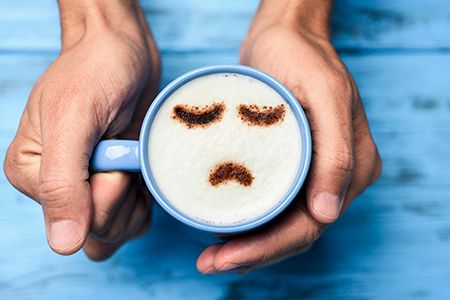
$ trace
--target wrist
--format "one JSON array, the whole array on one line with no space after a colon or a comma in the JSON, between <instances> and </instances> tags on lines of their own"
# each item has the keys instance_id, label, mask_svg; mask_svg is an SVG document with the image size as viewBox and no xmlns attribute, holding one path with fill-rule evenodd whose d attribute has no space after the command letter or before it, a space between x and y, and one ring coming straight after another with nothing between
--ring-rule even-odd
<instances>
[{"instance_id":1,"label":"wrist","mask_svg":"<svg viewBox=\"0 0 450 300\"><path fill-rule=\"evenodd\" d=\"M142 19L142 12L138 2L134 0L110 0L106 1L100 0L58 0L60 15L62 39L62 49L69 48L89 34L98 34L107 31L113 31L122 32L135 40L143 39L146 32L146 23Z\"/></svg>"},{"instance_id":2,"label":"wrist","mask_svg":"<svg viewBox=\"0 0 450 300\"><path fill-rule=\"evenodd\" d=\"M305 32L327 40L331 40L330 33L330 22L332 10L333 0L261 0L260 5L256 13L251 26L249 34L256 34L262 30L272 26L282 26L292 30Z\"/></svg>"}]
</instances>

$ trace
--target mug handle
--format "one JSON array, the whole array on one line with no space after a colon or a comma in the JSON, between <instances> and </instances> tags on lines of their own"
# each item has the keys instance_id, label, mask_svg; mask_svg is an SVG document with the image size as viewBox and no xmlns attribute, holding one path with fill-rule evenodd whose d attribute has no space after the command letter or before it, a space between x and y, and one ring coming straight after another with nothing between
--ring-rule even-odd
<instances>
[{"instance_id":1,"label":"mug handle","mask_svg":"<svg viewBox=\"0 0 450 300\"><path fill-rule=\"evenodd\" d=\"M103 140L98 143L93 152L90 163L90 170L93 172L114 171L137 172L141 172L139 153L139 141L131 140Z\"/></svg>"}]
</instances>

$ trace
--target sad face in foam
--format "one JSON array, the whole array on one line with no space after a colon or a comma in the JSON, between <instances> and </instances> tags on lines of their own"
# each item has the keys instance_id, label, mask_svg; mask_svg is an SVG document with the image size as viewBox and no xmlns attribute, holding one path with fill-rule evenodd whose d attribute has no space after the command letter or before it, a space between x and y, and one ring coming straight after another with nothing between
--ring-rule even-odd
<instances>
[{"instance_id":1,"label":"sad face in foam","mask_svg":"<svg viewBox=\"0 0 450 300\"><path fill-rule=\"evenodd\" d=\"M216 103L202 107L196 106L190 106L186 104L177 104L173 109L173 113L172 118L187 126L187 128L204 128L212 124L221 120L226 107L224 103ZM237 113L242 121L246 122L250 126L271 126L283 121L285 110L284 104L280 104L275 107L269 106L260 107L255 105L240 104L236 109ZM254 178L251 171L243 163L232 161L217 163L209 173L208 180L210 184L214 186L231 181L234 181L244 186L250 186Z\"/></svg>"},{"instance_id":2,"label":"sad face in foam","mask_svg":"<svg viewBox=\"0 0 450 300\"><path fill-rule=\"evenodd\" d=\"M179 88L166 100L159 110L152 124L149 139L149 158L152 172L159 189L172 206L186 216L208 224L227 225L249 222L263 215L279 203L290 188L299 168L301 153L301 139L299 126L289 106L280 95L264 83L256 79L243 75L222 73L208 75L197 78Z\"/></svg>"}]
</instances>

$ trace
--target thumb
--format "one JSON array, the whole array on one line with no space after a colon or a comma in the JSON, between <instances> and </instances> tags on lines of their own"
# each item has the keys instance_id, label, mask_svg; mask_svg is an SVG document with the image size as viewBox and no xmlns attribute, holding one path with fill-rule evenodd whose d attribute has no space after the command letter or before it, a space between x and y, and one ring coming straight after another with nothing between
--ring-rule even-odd
<instances>
[{"instance_id":1,"label":"thumb","mask_svg":"<svg viewBox=\"0 0 450 300\"><path fill-rule=\"evenodd\" d=\"M50 247L59 254L68 255L77 252L83 245L87 237L91 223L93 209L92 205L88 166L91 152L96 139L96 135L93 129L95 123L91 122L87 109L65 104L60 102L48 108L44 115L41 111L42 154L40 172L39 199L43 208L48 242Z\"/></svg>"},{"instance_id":2,"label":"thumb","mask_svg":"<svg viewBox=\"0 0 450 300\"><path fill-rule=\"evenodd\" d=\"M314 152L306 192L307 204L309 212L316 221L325 224L333 222L338 218L341 212L343 200L346 194L348 186L353 174L352 124L348 114L340 114L336 112L344 108L337 108L321 106L321 111L313 115L311 119L313 146Z\"/></svg>"}]
</instances>

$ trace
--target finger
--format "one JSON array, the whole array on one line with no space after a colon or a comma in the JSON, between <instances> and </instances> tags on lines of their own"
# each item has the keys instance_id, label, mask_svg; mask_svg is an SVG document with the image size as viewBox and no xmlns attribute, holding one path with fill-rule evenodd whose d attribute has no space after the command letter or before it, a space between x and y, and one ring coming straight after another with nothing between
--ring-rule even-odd
<instances>
[{"instance_id":1,"label":"finger","mask_svg":"<svg viewBox=\"0 0 450 300\"><path fill-rule=\"evenodd\" d=\"M268 266L279 262L289 257L294 255L303 253L307 251L312 248L312 243L297 248L295 253L292 251L279 256L275 256L272 258L265 261L252 262L246 263L238 264L234 267L226 268L226 270L217 270L214 263L216 255L225 244L216 244L210 246L202 252L197 261L197 268L200 273L205 274L214 274L222 272L232 271L237 272L243 274L253 270Z\"/></svg>"},{"instance_id":2,"label":"finger","mask_svg":"<svg viewBox=\"0 0 450 300\"><path fill-rule=\"evenodd\" d=\"M89 236L86 241L83 247L84 252L91 260L96 261L102 261L107 259L113 255L120 247L123 243L119 242L115 243L108 243L101 240L93 236Z\"/></svg>"},{"instance_id":3,"label":"finger","mask_svg":"<svg viewBox=\"0 0 450 300\"><path fill-rule=\"evenodd\" d=\"M204 251L199 257L197 264L199 271L203 272L207 270L228 271L250 266L260 266L284 259L288 257L301 252L305 247L313 242L319 237L325 226L315 221L304 207L300 206L294 206L280 218L278 222L259 232L231 240L222 246L218 245L211 246Z\"/></svg>"},{"instance_id":4,"label":"finger","mask_svg":"<svg viewBox=\"0 0 450 300\"><path fill-rule=\"evenodd\" d=\"M152 215L151 214L151 206L143 195L141 191L140 191L137 198L135 207L132 214L130 219L126 227L127 229L125 233L125 239L128 240L144 234L146 233L149 227L151 220Z\"/></svg>"},{"instance_id":5,"label":"finger","mask_svg":"<svg viewBox=\"0 0 450 300\"><path fill-rule=\"evenodd\" d=\"M17 133L7 151L3 167L6 176L10 183L18 190L39 203L39 175L41 146L37 139L38 134L35 130L37 126L30 116L28 104L21 119Z\"/></svg>"},{"instance_id":6,"label":"finger","mask_svg":"<svg viewBox=\"0 0 450 300\"><path fill-rule=\"evenodd\" d=\"M140 236L146 234L149 228L150 228L150 224L152 220L152 208L153 198L148 189L146 185L142 176L138 176L138 182L140 187L138 191L138 202L140 202L141 207L144 207L144 217L140 217L136 211L136 216L134 216L134 221L130 222L128 234L132 239ZM143 221L139 222L139 218L143 219Z\"/></svg>"},{"instance_id":7,"label":"finger","mask_svg":"<svg viewBox=\"0 0 450 300\"><path fill-rule=\"evenodd\" d=\"M45 114L41 113L42 155L40 170L39 198L43 207L48 241L51 248L58 253L66 255L71 254L79 250L85 241L91 224L92 210L91 191L90 191L88 166L93 147L98 138L98 116L93 116L92 109L88 109L88 105L82 105L75 99L69 99L72 103L64 98L59 101L46 102L46 99L42 99L42 110Z\"/></svg>"},{"instance_id":8,"label":"finger","mask_svg":"<svg viewBox=\"0 0 450 300\"><path fill-rule=\"evenodd\" d=\"M298 248L296 253L286 254L270 261L257 264L253 264L245 265L241 267L235 269L229 270L235 272L242 274L240 275L246 274L251 271L265 267L276 264L295 254L300 254L304 253L308 251L313 247L314 243L311 243Z\"/></svg>"},{"instance_id":9,"label":"finger","mask_svg":"<svg viewBox=\"0 0 450 300\"><path fill-rule=\"evenodd\" d=\"M127 241L145 233L149 227L151 220L150 208L145 199L141 198L136 199L136 205L126 227L126 232L122 239L114 242L105 242L92 235L89 236L83 248L84 251L89 258L95 261L99 261L107 259L113 254Z\"/></svg>"},{"instance_id":10,"label":"finger","mask_svg":"<svg viewBox=\"0 0 450 300\"><path fill-rule=\"evenodd\" d=\"M371 134L368 123L362 104L358 98L355 104L355 117L353 121L354 131L355 150L354 151L354 175L350 183L345 201L343 207L344 209L349 206L352 201L360 194L363 192L368 185L373 183L380 176L382 167L380 156Z\"/></svg>"},{"instance_id":11,"label":"finger","mask_svg":"<svg viewBox=\"0 0 450 300\"><path fill-rule=\"evenodd\" d=\"M36 201L39 202L39 178L40 156L28 152L30 148L34 146L29 144L29 143L25 145L16 137L12 142L8 149L3 166L5 174L8 180L17 190Z\"/></svg>"},{"instance_id":12,"label":"finger","mask_svg":"<svg viewBox=\"0 0 450 300\"><path fill-rule=\"evenodd\" d=\"M307 205L310 213L316 221L326 224L333 222L339 217L348 186L353 174L353 136L351 102L351 93L345 89L341 91L341 84L339 80L335 87L312 95L305 95L313 97L307 100L318 102L314 105L310 105L308 112L312 132L313 150L313 154L312 161L306 188Z\"/></svg>"},{"instance_id":13,"label":"finger","mask_svg":"<svg viewBox=\"0 0 450 300\"><path fill-rule=\"evenodd\" d=\"M216 244L210 246L202 252L198 259L197 260L196 266L199 272L203 273L204 274L212 274L218 272L215 268L214 266L214 262L215 256L216 256L218 251L222 248L223 244Z\"/></svg>"},{"instance_id":14,"label":"finger","mask_svg":"<svg viewBox=\"0 0 450 300\"><path fill-rule=\"evenodd\" d=\"M142 177L143 176L139 176L139 183L140 187L138 197L141 197L142 205L147 208L146 218L139 228L132 234L131 238L135 238L140 236L146 234L150 226L152 218L152 208L153 198L148 189Z\"/></svg>"},{"instance_id":15,"label":"finger","mask_svg":"<svg viewBox=\"0 0 450 300\"><path fill-rule=\"evenodd\" d=\"M106 242L114 243L122 241L127 230L127 226L136 208L137 187L134 181L127 191L127 193L122 201L122 205L119 210L111 221L108 227L104 227L104 231L100 234L93 233L99 239Z\"/></svg>"},{"instance_id":16,"label":"finger","mask_svg":"<svg viewBox=\"0 0 450 300\"><path fill-rule=\"evenodd\" d=\"M130 213L134 205L134 199L135 195L130 195L130 188L132 181L132 176L133 175L121 172L106 172L92 174L90 180L92 194L92 198L94 210L93 215L93 219L90 232L97 236L101 236L108 232L119 210L123 210L123 205L128 205L128 208L124 208ZM127 201L133 196L133 202Z\"/></svg>"}]
</instances>

